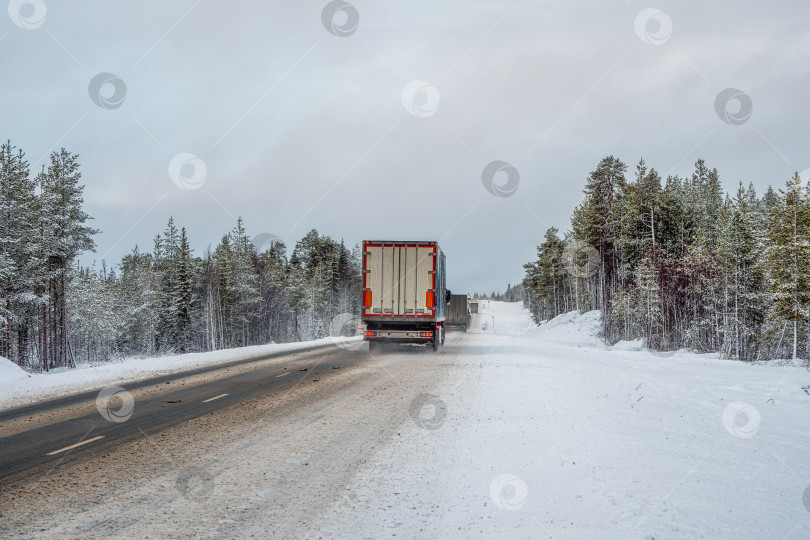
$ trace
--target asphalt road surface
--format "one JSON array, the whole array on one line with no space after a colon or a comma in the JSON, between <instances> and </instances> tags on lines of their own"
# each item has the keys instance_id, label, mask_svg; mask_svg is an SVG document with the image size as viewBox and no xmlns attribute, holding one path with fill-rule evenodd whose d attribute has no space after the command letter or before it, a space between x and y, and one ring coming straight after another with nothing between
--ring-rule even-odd
<instances>
[{"instance_id":1,"label":"asphalt road surface","mask_svg":"<svg viewBox=\"0 0 810 540\"><path fill-rule=\"evenodd\" d=\"M313 515L330 506L364 463L408 422L413 399L433 389L446 375L444 367L461 351L461 344L447 346L438 354L421 349L389 351L371 356L365 344L356 352L332 346L250 359L127 385L134 406L130 416L113 417L97 404L97 391L0 413L0 537L196 537L208 535L278 537L297 536L312 524ZM108 408L128 413L126 402L114 396Z\"/></svg>"},{"instance_id":2,"label":"asphalt road surface","mask_svg":"<svg viewBox=\"0 0 810 540\"><path fill-rule=\"evenodd\" d=\"M151 379L130 386L126 390L133 394L142 394L144 398L131 402L132 414L124 421L113 414L121 409L124 414L130 411L120 396L108 402L111 420L103 416L98 406L98 390L0 412L0 483L31 469L45 467L64 459L67 455L79 453L92 447L106 449L147 433L156 433L178 424L272 392L287 390L310 380L318 379L334 369L362 359L365 355L352 353L334 346L318 346L293 352L278 353ZM41 421L32 429L3 429L12 426L29 424L35 419L54 418L55 422ZM260 365L263 360L284 360L284 364ZM199 382L193 383L194 377L201 378Z\"/></svg>"}]
</instances>

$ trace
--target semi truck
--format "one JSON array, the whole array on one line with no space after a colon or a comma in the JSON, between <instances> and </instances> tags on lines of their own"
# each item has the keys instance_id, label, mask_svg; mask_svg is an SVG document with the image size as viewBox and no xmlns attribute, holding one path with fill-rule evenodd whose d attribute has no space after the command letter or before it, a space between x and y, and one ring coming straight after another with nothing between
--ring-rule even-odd
<instances>
[{"instance_id":1,"label":"semi truck","mask_svg":"<svg viewBox=\"0 0 810 540\"><path fill-rule=\"evenodd\" d=\"M362 286L361 319L365 329L365 338L372 352L380 350L385 343L400 344L424 344L437 351L444 342L447 304L451 294L446 288L446 258L436 241L363 241L362 254Z\"/></svg>"},{"instance_id":2,"label":"semi truck","mask_svg":"<svg viewBox=\"0 0 810 540\"><path fill-rule=\"evenodd\" d=\"M460 330L465 332L468 330L470 322L469 299L468 295L464 294L452 294L448 305L446 318L444 326L448 330Z\"/></svg>"}]
</instances>

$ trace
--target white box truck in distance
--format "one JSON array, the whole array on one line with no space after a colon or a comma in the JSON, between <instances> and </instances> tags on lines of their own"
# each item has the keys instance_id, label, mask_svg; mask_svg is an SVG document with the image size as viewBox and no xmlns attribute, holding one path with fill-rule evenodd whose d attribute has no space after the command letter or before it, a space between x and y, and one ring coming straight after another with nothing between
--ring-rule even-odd
<instances>
[{"instance_id":1,"label":"white box truck in distance","mask_svg":"<svg viewBox=\"0 0 810 540\"><path fill-rule=\"evenodd\" d=\"M445 257L436 241L364 241L362 253L362 276L363 280L361 318L365 326L365 340L369 342L370 351L377 351L384 343L409 344L426 344L437 350L444 341L444 325L447 303L450 292L446 290L446 264Z\"/></svg>"}]
</instances>

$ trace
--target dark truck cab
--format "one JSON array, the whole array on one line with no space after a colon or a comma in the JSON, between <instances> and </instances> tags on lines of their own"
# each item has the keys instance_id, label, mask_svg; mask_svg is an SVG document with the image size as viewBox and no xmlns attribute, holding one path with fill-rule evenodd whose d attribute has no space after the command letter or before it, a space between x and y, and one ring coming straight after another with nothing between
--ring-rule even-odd
<instances>
[{"instance_id":1,"label":"dark truck cab","mask_svg":"<svg viewBox=\"0 0 810 540\"><path fill-rule=\"evenodd\" d=\"M465 294L452 294L447 309L447 313L444 326L448 330L458 330L466 332L470 325L469 297Z\"/></svg>"}]
</instances>

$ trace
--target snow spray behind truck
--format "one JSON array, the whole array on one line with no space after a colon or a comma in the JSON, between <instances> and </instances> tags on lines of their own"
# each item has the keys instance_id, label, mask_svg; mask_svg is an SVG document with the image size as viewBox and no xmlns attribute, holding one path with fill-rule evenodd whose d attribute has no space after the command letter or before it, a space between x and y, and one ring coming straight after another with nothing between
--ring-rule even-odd
<instances>
[{"instance_id":1,"label":"snow spray behind truck","mask_svg":"<svg viewBox=\"0 0 810 540\"><path fill-rule=\"evenodd\" d=\"M366 328L365 340L369 342L370 351L376 351L385 343L410 344L426 344L437 350L444 341L444 324L450 292L446 288L446 259L437 242L431 241L364 241L362 255L362 276L363 280L361 318Z\"/></svg>"}]
</instances>

